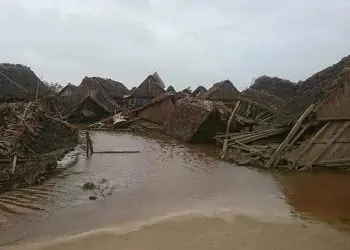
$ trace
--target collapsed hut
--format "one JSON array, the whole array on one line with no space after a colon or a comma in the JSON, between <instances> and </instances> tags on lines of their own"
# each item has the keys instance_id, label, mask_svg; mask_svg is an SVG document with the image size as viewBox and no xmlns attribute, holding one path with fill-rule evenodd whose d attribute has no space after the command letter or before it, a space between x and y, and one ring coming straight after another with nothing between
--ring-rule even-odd
<instances>
[{"instance_id":1,"label":"collapsed hut","mask_svg":"<svg viewBox=\"0 0 350 250\"><path fill-rule=\"evenodd\" d=\"M222 102L226 104L232 104L236 103L237 99L237 97L240 93L230 80L225 80L214 84L208 91L203 94L201 98L204 99L214 101L218 101Z\"/></svg>"},{"instance_id":2,"label":"collapsed hut","mask_svg":"<svg viewBox=\"0 0 350 250\"><path fill-rule=\"evenodd\" d=\"M240 102L239 108L236 113L247 119L255 120L258 125L266 124L272 121L276 116L279 110L285 103L285 101L278 97L262 90L257 90L249 88L241 93L237 98Z\"/></svg>"},{"instance_id":3,"label":"collapsed hut","mask_svg":"<svg viewBox=\"0 0 350 250\"><path fill-rule=\"evenodd\" d=\"M136 117L141 118L145 120L159 124L164 124L168 119L171 114L174 110L175 108L175 98L174 94L164 94L162 95L157 97L150 102L150 103L143 106L139 108L133 110L128 114L132 116L132 117Z\"/></svg>"},{"instance_id":4,"label":"collapsed hut","mask_svg":"<svg viewBox=\"0 0 350 250\"><path fill-rule=\"evenodd\" d=\"M201 142L211 142L217 132L222 131L226 128L226 123L230 116L231 112L225 105L206 100L201 100L194 98L187 98L178 100L175 105L175 109L171 114L169 118L164 125L164 129L165 133L175 138L188 142L198 143Z\"/></svg>"},{"instance_id":5,"label":"collapsed hut","mask_svg":"<svg viewBox=\"0 0 350 250\"><path fill-rule=\"evenodd\" d=\"M249 90L252 90L263 91L273 96L275 96L285 101L291 100L297 93L297 84L288 80L279 78L277 77L271 77L264 75L265 76L258 77L254 82L249 88Z\"/></svg>"},{"instance_id":6,"label":"collapsed hut","mask_svg":"<svg viewBox=\"0 0 350 250\"><path fill-rule=\"evenodd\" d=\"M298 95L281 107L273 125L264 130L254 131L247 133L233 133L226 136L229 146L228 155L223 151L222 157L241 165L247 165L260 166L269 169L285 167L289 170L309 170L318 167L346 168L350 167L350 159L348 158L350 133L350 115L348 106L350 102L350 57L346 57L336 64L312 76L298 86Z\"/></svg>"},{"instance_id":7,"label":"collapsed hut","mask_svg":"<svg viewBox=\"0 0 350 250\"><path fill-rule=\"evenodd\" d=\"M8 103L0 105L0 190L7 190L14 186L29 185L43 179L48 174L55 169L57 160L65 153L72 149L76 144L78 140L78 135L76 130L68 124L60 120L47 116L48 112L44 106L37 102L30 102L28 103Z\"/></svg>"},{"instance_id":8,"label":"collapsed hut","mask_svg":"<svg viewBox=\"0 0 350 250\"><path fill-rule=\"evenodd\" d=\"M102 89L93 90L87 94L73 110L68 114L66 118L70 121L75 122L91 122L99 120L115 114L117 111L121 110L120 106L118 105L116 101L112 98Z\"/></svg>"},{"instance_id":9,"label":"collapsed hut","mask_svg":"<svg viewBox=\"0 0 350 250\"><path fill-rule=\"evenodd\" d=\"M162 80L158 80L160 79L159 75L155 73L156 74L150 75L129 95L124 96L125 103L130 106L135 107L140 107L147 104L151 102L151 100L165 93L164 86L165 88L165 86Z\"/></svg>"},{"instance_id":10,"label":"collapsed hut","mask_svg":"<svg viewBox=\"0 0 350 250\"><path fill-rule=\"evenodd\" d=\"M123 103L123 98L124 96L129 94L129 90L125 87L123 83L115 81L111 79L104 78L98 77L85 77L82 81L78 88L76 92L77 98L80 101L89 93L93 90L102 91L109 95L116 102L120 105L124 104Z\"/></svg>"},{"instance_id":11,"label":"collapsed hut","mask_svg":"<svg viewBox=\"0 0 350 250\"><path fill-rule=\"evenodd\" d=\"M194 97L199 98L203 96L204 94L205 92L206 94L207 90L206 88L202 86L198 86L192 93L191 96Z\"/></svg>"},{"instance_id":12,"label":"collapsed hut","mask_svg":"<svg viewBox=\"0 0 350 250\"><path fill-rule=\"evenodd\" d=\"M0 66L0 102L24 101L29 99L33 100L38 97L41 97L49 93L49 89L36 75L30 68L23 65L17 64L2 63Z\"/></svg>"}]
</instances>

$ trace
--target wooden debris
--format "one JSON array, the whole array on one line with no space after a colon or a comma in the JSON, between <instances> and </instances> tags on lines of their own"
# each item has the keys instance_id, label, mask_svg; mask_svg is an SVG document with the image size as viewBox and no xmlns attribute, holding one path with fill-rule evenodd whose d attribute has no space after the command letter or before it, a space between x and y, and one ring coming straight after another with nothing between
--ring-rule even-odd
<instances>
[{"instance_id":1,"label":"wooden debris","mask_svg":"<svg viewBox=\"0 0 350 250\"><path fill-rule=\"evenodd\" d=\"M293 138L296 133L297 133L303 122L314 109L315 104L311 104L305 111L302 115L298 120L288 135L285 139L280 145L270 159L266 164L266 168L276 167L274 166L277 164L278 164L277 158L278 158L288 144Z\"/></svg>"}]
</instances>

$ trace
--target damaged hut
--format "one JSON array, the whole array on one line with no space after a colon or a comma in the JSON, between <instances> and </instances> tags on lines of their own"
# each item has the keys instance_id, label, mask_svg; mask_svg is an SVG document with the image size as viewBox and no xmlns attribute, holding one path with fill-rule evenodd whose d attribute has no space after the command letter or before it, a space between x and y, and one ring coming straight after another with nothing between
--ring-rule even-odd
<instances>
[{"instance_id":1,"label":"damaged hut","mask_svg":"<svg viewBox=\"0 0 350 250\"><path fill-rule=\"evenodd\" d=\"M151 100L165 93L164 87L166 86L164 84L157 73L148 76L130 95L124 96L125 103L130 106L135 107L139 107L147 104L151 102Z\"/></svg>"},{"instance_id":2,"label":"damaged hut","mask_svg":"<svg viewBox=\"0 0 350 250\"><path fill-rule=\"evenodd\" d=\"M78 140L78 134L76 130L68 124L58 119L51 118L46 114L48 113L44 106L37 102L32 102L28 103L8 103L0 105L0 190L4 190L9 189L14 186L29 185L41 180L55 169L58 159L75 146Z\"/></svg>"},{"instance_id":3,"label":"damaged hut","mask_svg":"<svg viewBox=\"0 0 350 250\"><path fill-rule=\"evenodd\" d=\"M31 99L32 100L37 97L41 97L49 93L49 89L35 74L30 68L23 65L17 64L2 63L0 66L0 102L22 101Z\"/></svg>"},{"instance_id":4,"label":"damaged hut","mask_svg":"<svg viewBox=\"0 0 350 250\"><path fill-rule=\"evenodd\" d=\"M226 104L235 104L237 100L237 97L240 93L230 80L225 80L214 84L208 91L203 94L201 98L204 99L214 101L218 101L222 102Z\"/></svg>"},{"instance_id":5,"label":"damaged hut","mask_svg":"<svg viewBox=\"0 0 350 250\"><path fill-rule=\"evenodd\" d=\"M257 78L254 82L249 88L249 90L260 90L277 97L285 101L289 101L290 100L296 95L297 91L297 84L288 80L283 79L276 77L262 76L258 78Z\"/></svg>"},{"instance_id":6,"label":"damaged hut","mask_svg":"<svg viewBox=\"0 0 350 250\"><path fill-rule=\"evenodd\" d=\"M141 118L145 120L159 124L163 124L166 122L173 111L175 107L175 98L174 94L164 94L160 96L159 96L151 101L150 103L143 106L139 108L132 110L129 115L133 116L131 117L136 117Z\"/></svg>"},{"instance_id":7,"label":"damaged hut","mask_svg":"<svg viewBox=\"0 0 350 250\"><path fill-rule=\"evenodd\" d=\"M77 93L82 97L84 98L87 94L93 90L102 90L105 92L120 105L124 104L123 103L123 98L124 96L129 94L129 90L120 82L115 81L111 79L104 78L98 77L86 77L81 81L83 82L79 85Z\"/></svg>"},{"instance_id":8,"label":"damaged hut","mask_svg":"<svg viewBox=\"0 0 350 250\"><path fill-rule=\"evenodd\" d=\"M225 107L217 107L214 102L206 100L202 100L191 98L185 98L177 101L174 110L164 125L164 129L165 133L177 139L187 142L191 142L195 143L200 142L209 142L214 138L217 131L222 131L231 112Z\"/></svg>"},{"instance_id":9,"label":"damaged hut","mask_svg":"<svg viewBox=\"0 0 350 250\"><path fill-rule=\"evenodd\" d=\"M207 90L205 87L201 86L200 86L198 87L192 92L191 96L194 97L199 98L203 96L205 92L206 94Z\"/></svg>"},{"instance_id":10,"label":"damaged hut","mask_svg":"<svg viewBox=\"0 0 350 250\"><path fill-rule=\"evenodd\" d=\"M67 115L67 119L73 122L91 122L99 120L115 114L116 112L121 110L120 106L116 102L116 101L107 94L102 88L98 90L93 90L86 95L71 112Z\"/></svg>"},{"instance_id":11,"label":"damaged hut","mask_svg":"<svg viewBox=\"0 0 350 250\"><path fill-rule=\"evenodd\" d=\"M339 168L350 167L348 141L350 137L350 115L348 106L350 102L350 56L343 59L338 63L314 75L298 85L298 95L282 107L279 114L274 121L275 125L266 130L247 133L233 134L227 138L233 146L234 150L226 157L230 160L243 165L261 166L269 169L280 167L285 167L290 170L308 170L317 167L335 167ZM275 141L271 140L274 136ZM279 138L275 137L279 134Z\"/></svg>"}]
</instances>

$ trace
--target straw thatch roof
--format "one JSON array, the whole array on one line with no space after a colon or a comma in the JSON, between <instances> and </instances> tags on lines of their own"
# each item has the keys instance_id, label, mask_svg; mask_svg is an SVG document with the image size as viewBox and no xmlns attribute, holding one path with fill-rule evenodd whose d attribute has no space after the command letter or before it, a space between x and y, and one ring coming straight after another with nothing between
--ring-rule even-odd
<instances>
[{"instance_id":1,"label":"straw thatch roof","mask_svg":"<svg viewBox=\"0 0 350 250\"><path fill-rule=\"evenodd\" d=\"M195 136L199 131L202 125L208 120L207 128L205 132L211 133L215 135L215 126L210 126L216 123L215 117L210 120L207 119L213 115L216 115L215 111L217 110L213 102L205 100L201 100L191 98L187 98L180 100L176 103L175 108L168 120L164 125L164 129L167 134L173 137L187 142L192 141ZM211 136L209 134L208 138Z\"/></svg>"},{"instance_id":2,"label":"straw thatch roof","mask_svg":"<svg viewBox=\"0 0 350 250\"><path fill-rule=\"evenodd\" d=\"M65 96L69 94L69 95L74 93L74 92L77 88L78 87L70 83L69 83L56 95L59 96Z\"/></svg>"},{"instance_id":3,"label":"straw thatch roof","mask_svg":"<svg viewBox=\"0 0 350 250\"><path fill-rule=\"evenodd\" d=\"M99 77L86 77L81 81L83 82L79 85L78 90L79 94L84 96L93 90L102 90L104 91L115 100L122 99L124 95L125 95L129 94L129 90L121 83L113 80L111 79L107 79Z\"/></svg>"},{"instance_id":4,"label":"straw thatch roof","mask_svg":"<svg viewBox=\"0 0 350 250\"><path fill-rule=\"evenodd\" d=\"M206 94L207 90L205 87L201 86L200 86L198 87L193 91L191 95L194 97L200 97L204 95L205 92Z\"/></svg>"},{"instance_id":5,"label":"straw thatch roof","mask_svg":"<svg viewBox=\"0 0 350 250\"><path fill-rule=\"evenodd\" d=\"M174 87L170 85L166 90L166 92L171 92L176 93L176 91Z\"/></svg>"},{"instance_id":6,"label":"straw thatch roof","mask_svg":"<svg viewBox=\"0 0 350 250\"><path fill-rule=\"evenodd\" d=\"M275 113L281 107L285 104L285 101L277 96L274 95L264 91L265 90L257 90L249 88L241 93L238 98L239 100L253 103L255 105L259 106L264 109L269 110Z\"/></svg>"},{"instance_id":7,"label":"straw thatch roof","mask_svg":"<svg viewBox=\"0 0 350 250\"><path fill-rule=\"evenodd\" d=\"M75 119L84 120L84 116L88 119L96 119L106 117L106 116L115 114L116 111L121 109L117 102L112 98L103 90L94 90L89 92L71 112L67 117L69 119Z\"/></svg>"},{"instance_id":8,"label":"straw thatch roof","mask_svg":"<svg viewBox=\"0 0 350 250\"><path fill-rule=\"evenodd\" d=\"M38 88L38 97L48 94L49 90L46 86L35 74L30 68L23 65L17 64L2 63L0 66L0 100L6 101L17 100L23 100L34 99Z\"/></svg>"},{"instance_id":9,"label":"straw thatch roof","mask_svg":"<svg viewBox=\"0 0 350 250\"><path fill-rule=\"evenodd\" d=\"M158 85L164 89L165 89L165 84L160 76L156 71L152 76L158 84Z\"/></svg>"},{"instance_id":10,"label":"straw thatch roof","mask_svg":"<svg viewBox=\"0 0 350 250\"><path fill-rule=\"evenodd\" d=\"M350 63L350 54L337 63L317 73L312 76L304 81L298 84L297 89L297 93L295 97L289 101L282 107L278 116L274 121L278 123L294 120L302 114L308 106L309 106L313 103L316 103L326 99L328 97L328 93L336 86L335 81L346 67L349 67Z\"/></svg>"},{"instance_id":11,"label":"straw thatch roof","mask_svg":"<svg viewBox=\"0 0 350 250\"><path fill-rule=\"evenodd\" d=\"M48 111L46 110L44 106L37 102L30 103L8 103L0 105L0 158L11 158L16 154L19 158L23 158L27 156L31 157L36 154L49 152L74 145L77 140L77 133L75 129L60 121L47 116Z\"/></svg>"},{"instance_id":12,"label":"straw thatch roof","mask_svg":"<svg viewBox=\"0 0 350 250\"><path fill-rule=\"evenodd\" d=\"M292 99L296 94L297 88L297 84L288 80L283 79L276 77L270 77L265 75L256 79L253 84L249 87L249 90L261 90L267 93L277 97L285 101Z\"/></svg>"},{"instance_id":13,"label":"straw thatch roof","mask_svg":"<svg viewBox=\"0 0 350 250\"><path fill-rule=\"evenodd\" d=\"M152 99L166 92L165 91L164 89L158 81L153 75L149 75L130 95L123 97L126 98L143 98Z\"/></svg>"},{"instance_id":14,"label":"straw thatch roof","mask_svg":"<svg viewBox=\"0 0 350 250\"><path fill-rule=\"evenodd\" d=\"M216 83L205 93L202 96L203 99L213 100L224 101L229 101L236 100L237 95L240 93L230 80L226 80Z\"/></svg>"}]
</instances>

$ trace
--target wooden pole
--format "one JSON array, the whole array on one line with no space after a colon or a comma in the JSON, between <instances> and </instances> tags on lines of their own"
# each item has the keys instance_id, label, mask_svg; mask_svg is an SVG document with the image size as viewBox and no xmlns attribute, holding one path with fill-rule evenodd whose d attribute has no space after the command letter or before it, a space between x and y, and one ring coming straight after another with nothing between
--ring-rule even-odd
<instances>
[{"instance_id":1,"label":"wooden pole","mask_svg":"<svg viewBox=\"0 0 350 250\"><path fill-rule=\"evenodd\" d=\"M89 132L87 131L85 132L86 138L86 154L88 157L89 153L89 146L90 148L89 139Z\"/></svg>"},{"instance_id":2,"label":"wooden pole","mask_svg":"<svg viewBox=\"0 0 350 250\"><path fill-rule=\"evenodd\" d=\"M231 124L233 119L234 115L238 109L239 105L240 105L240 101L239 100L236 104L234 109L231 115L227 124L226 131L225 139L224 140L222 152L221 157L222 160L225 157L227 149L228 139L228 135L230 127Z\"/></svg>"},{"instance_id":3,"label":"wooden pole","mask_svg":"<svg viewBox=\"0 0 350 250\"><path fill-rule=\"evenodd\" d=\"M295 168L297 165L297 163L305 153L306 151L310 149L310 148L318 137L322 134L325 129L332 123L330 122L329 122L325 124L324 125L309 141L306 145L293 162L292 167L293 168Z\"/></svg>"},{"instance_id":4,"label":"wooden pole","mask_svg":"<svg viewBox=\"0 0 350 250\"><path fill-rule=\"evenodd\" d=\"M318 161L318 160L334 142L350 125L350 122L346 122L346 123L341 126L341 127L333 137L327 142L326 146L319 151L315 157L311 160L310 165L311 167L314 162Z\"/></svg>"},{"instance_id":5,"label":"wooden pole","mask_svg":"<svg viewBox=\"0 0 350 250\"><path fill-rule=\"evenodd\" d=\"M278 165L278 161L276 164L276 159L282 154L285 148L293 138L298 131L306 117L314 110L314 104L311 104L305 111L298 120L290 132L285 139L276 150L269 160L266 164L266 168L276 167L275 166L277 163Z\"/></svg>"},{"instance_id":6,"label":"wooden pole","mask_svg":"<svg viewBox=\"0 0 350 250\"><path fill-rule=\"evenodd\" d=\"M13 158L12 167L12 173L14 173L16 168L17 159L17 155L16 151ZM20 123L20 125L22 125L26 116L27 111L31 103L32 102L28 102L28 103L25 109L22 117ZM17 149L17 145L15 146L16 147L15 150ZM16 143L17 144L17 141Z\"/></svg>"}]
</instances>

